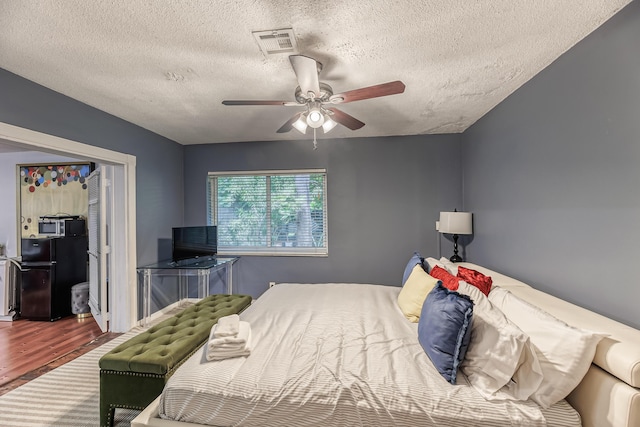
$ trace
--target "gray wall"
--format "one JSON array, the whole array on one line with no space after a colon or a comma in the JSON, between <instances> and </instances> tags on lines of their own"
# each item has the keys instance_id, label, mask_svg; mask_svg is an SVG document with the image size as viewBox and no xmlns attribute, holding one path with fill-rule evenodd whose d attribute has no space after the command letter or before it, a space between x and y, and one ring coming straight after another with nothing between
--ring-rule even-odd
<instances>
[{"instance_id":1,"label":"gray wall","mask_svg":"<svg viewBox=\"0 0 640 427\"><path fill-rule=\"evenodd\" d=\"M433 135L425 136L320 140L315 152L311 140L203 145L185 146L185 225L201 225L206 223L206 178L209 171L327 168L329 257L273 257L243 256L237 265L239 292L259 296L268 286L268 282L347 282L399 284L405 264L414 251L419 250L424 255L436 255L438 246L435 225L440 210L461 208L460 135ZM451 250L447 242L443 241L443 253Z\"/></svg>"},{"instance_id":2,"label":"gray wall","mask_svg":"<svg viewBox=\"0 0 640 427\"><path fill-rule=\"evenodd\" d=\"M640 254L640 67L640 2L632 3L516 92L463 134L464 206L474 213L475 230L473 242L468 247L469 260L501 271L530 283L536 287L636 327L640 327L637 303L640 299L640 280L635 270Z\"/></svg>"},{"instance_id":3,"label":"gray wall","mask_svg":"<svg viewBox=\"0 0 640 427\"><path fill-rule=\"evenodd\" d=\"M170 246L159 245L159 239L171 239L171 227L182 225L183 215L183 147L170 140L22 78L0 68L0 121L25 128L136 156L137 162L137 257L139 265L154 262L159 258L170 257Z\"/></svg>"}]
</instances>

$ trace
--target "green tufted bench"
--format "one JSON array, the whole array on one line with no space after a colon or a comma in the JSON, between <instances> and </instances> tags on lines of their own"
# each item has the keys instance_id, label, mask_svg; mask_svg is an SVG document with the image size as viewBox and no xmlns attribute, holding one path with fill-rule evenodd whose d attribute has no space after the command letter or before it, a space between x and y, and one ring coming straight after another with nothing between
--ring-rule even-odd
<instances>
[{"instance_id":1,"label":"green tufted bench","mask_svg":"<svg viewBox=\"0 0 640 427\"><path fill-rule=\"evenodd\" d=\"M198 350L208 338L212 327L220 317L240 312L251 303L251 297L246 295L229 295L220 294L209 296L174 316L165 320L121 344L102 357L99 362L100 370L100 421L102 427L112 427L115 408L143 409L160 395L167 380L184 361Z\"/></svg>"}]
</instances>

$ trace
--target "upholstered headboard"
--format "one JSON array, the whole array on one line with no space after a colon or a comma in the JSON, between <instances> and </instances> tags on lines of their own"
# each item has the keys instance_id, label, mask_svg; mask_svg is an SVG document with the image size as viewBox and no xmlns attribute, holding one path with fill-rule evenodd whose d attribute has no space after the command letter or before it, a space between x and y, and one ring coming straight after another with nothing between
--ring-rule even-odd
<instances>
[{"instance_id":1,"label":"upholstered headboard","mask_svg":"<svg viewBox=\"0 0 640 427\"><path fill-rule=\"evenodd\" d=\"M477 270L492 277L494 285L507 289L515 295L533 304L572 326L602 333L608 335L598 344L592 365L582 381L566 399L581 414L583 427L629 427L640 426L640 331L535 289L524 283L486 268L470 263L458 263L460 265Z\"/></svg>"}]
</instances>

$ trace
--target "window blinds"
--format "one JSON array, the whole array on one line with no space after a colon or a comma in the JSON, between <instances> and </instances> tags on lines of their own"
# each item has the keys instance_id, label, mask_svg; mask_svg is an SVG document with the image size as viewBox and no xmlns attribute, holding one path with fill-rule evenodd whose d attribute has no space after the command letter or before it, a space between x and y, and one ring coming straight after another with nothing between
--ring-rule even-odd
<instances>
[{"instance_id":1,"label":"window blinds","mask_svg":"<svg viewBox=\"0 0 640 427\"><path fill-rule=\"evenodd\" d=\"M326 172L322 170L303 170L297 171L210 173L208 191L209 204L208 223L218 227L218 249L220 253L235 254L258 254L327 255L326 184Z\"/></svg>"}]
</instances>

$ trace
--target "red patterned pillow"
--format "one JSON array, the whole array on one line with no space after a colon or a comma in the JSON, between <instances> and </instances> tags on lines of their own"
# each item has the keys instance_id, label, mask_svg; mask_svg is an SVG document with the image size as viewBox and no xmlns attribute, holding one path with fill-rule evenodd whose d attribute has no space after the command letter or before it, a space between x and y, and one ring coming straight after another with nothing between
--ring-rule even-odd
<instances>
[{"instance_id":1,"label":"red patterned pillow","mask_svg":"<svg viewBox=\"0 0 640 427\"><path fill-rule=\"evenodd\" d=\"M454 276L446 270L436 265L432 269L429 274L434 277L442 281L443 286L448 289L454 291L458 290L458 281L461 280Z\"/></svg>"},{"instance_id":2,"label":"red patterned pillow","mask_svg":"<svg viewBox=\"0 0 640 427\"><path fill-rule=\"evenodd\" d=\"M457 277L472 285L476 287L481 291L487 296L488 296L492 286L492 279L490 276L486 276L479 272L475 270L459 266L458 269Z\"/></svg>"}]
</instances>

